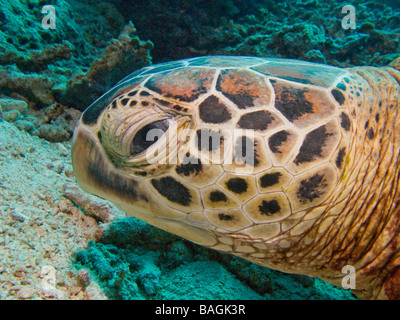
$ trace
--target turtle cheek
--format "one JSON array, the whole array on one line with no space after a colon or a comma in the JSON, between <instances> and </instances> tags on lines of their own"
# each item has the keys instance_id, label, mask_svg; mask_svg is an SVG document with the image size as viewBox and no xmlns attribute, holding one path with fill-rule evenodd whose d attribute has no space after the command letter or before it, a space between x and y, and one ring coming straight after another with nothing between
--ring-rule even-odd
<instances>
[{"instance_id":1,"label":"turtle cheek","mask_svg":"<svg viewBox=\"0 0 400 320\"><path fill-rule=\"evenodd\" d=\"M100 196L99 191L96 187L95 179L91 173L94 167L98 168L98 157L100 156L95 154L101 149L96 146L96 143L90 133L81 127L76 127L74 134L72 148L72 155L71 155L74 174L77 180L79 186L84 190L90 193Z\"/></svg>"},{"instance_id":2,"label":"turtle cheek","mask_svg":"<svg viewBox=\"0 0 400 320\"><path fill-rule=\"evenodd\" d=\"M72 162L74 173L80 187L86 191L113 202L123 202L130 204L139 199L138 188L138 181L130 177L127 177L118 172L108 159L103 149L96 139L84 127L78 127L75 131L73 140L72 153Z\"/></svg>"}]
</instances>

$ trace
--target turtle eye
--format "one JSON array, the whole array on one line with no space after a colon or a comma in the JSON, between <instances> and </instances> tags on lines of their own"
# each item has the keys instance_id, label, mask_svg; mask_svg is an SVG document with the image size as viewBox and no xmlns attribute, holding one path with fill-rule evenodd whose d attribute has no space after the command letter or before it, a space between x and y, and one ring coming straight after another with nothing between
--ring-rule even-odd
<instances>
[{"instance_id":1,"label":"turtle eye","mask_svg":"<svg viewBox=\"0 0 400 320\"><path fill-rule=\"evenodd\" d=\"M157 142L160 137L166 132L169 126L169 120L167 119L154 122L145 126L137 132L132 142L131 147L131 155L135 156L141 153L147 149L152 145Z\"/></svg>"}]
</instances>

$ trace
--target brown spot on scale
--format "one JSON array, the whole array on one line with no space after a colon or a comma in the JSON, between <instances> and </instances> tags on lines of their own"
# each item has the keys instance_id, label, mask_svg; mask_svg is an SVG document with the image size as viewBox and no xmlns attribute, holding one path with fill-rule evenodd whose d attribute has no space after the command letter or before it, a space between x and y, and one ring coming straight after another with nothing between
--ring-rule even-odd
<instances>
[{"instance_id":1,"label":"brown spot on scale","mask_svg":"<svg viewBox=\"0 0 400 320\"><path fill-rule=\"evenodd\" d=\"M175 170L177 174L187 176L194 175L198 175L202 170L202 165L200 160L196 158L191 157L189 154L186 154L183 160L182 164L178 165Z\"/></svg>"},{"instance_id":2,"label":"brown spot on scale","mask_svg":"<svg viewBox=\"0 0 400 320\"><path fill-rule=\"evenodd\" d=\"M226 183L226 187L231 191L235 193L241 194L247 191L248 185L246 181L244 179L240 178L230 178Z\"/></svg>"},{"instance_id":3,"label":"brown spot on scale","mask_svg":"<svg viewBox=\"0 0 400 320\"><path fill-rule=\"evenodd\" d=\"M205 210L205 214L210 223L219 228L224 229L230 231L237 231L251 225L250 219L247 219L240 209L228 209L230 210L224 209L226 210Z\"/></svg>"},{"instance_id":4,"label":"brown spot on scale","mask_svg":"<svg viewBox=\"0 0 400 320\"><path fill-rule=\"evenodd\" d=\"M323 175L316 173L316 174L307 179L301 180L300 182L300 186L296 194L302 204L303 203L311 202L323 195L326 188L328 186L327 181Z\"/></svg>"},{"instance_id":5,"label":"brown spot on scale","mask_svg":"<svg viewBox=\"0 0 400 320\"><path fill-rule=\"evenodd\" d=\"M336 186L337 176L336 169L330 164L324 164L297 176L292 180L286 192L290 200L293 212L297 212L306 209L319 205L332 194Z\"/></svg>"},{"instance_id":6,"label":"brown spot on scale","mask_svg":"<svg viewBox=\"0 0 400 320\"><path fill-rule=\"evenodd\" d=\"M150 96L150 93L146 91L141 91L140 94L140 96Z\"/></svg>"},{"instance_id":7,"label":"brown spot on scale","mask_svg":"<svg viewBox=\"0 0 400 320\"><path fill-rule=\"evenodd\" d=\"M294 173L300 170L305 170L311 168L317 164L327 160L330 158L336 149L341 139L341 133L339 125L336 120L332 120L327 123L309 132L305 137L300 148L300 149L292 163L288 164L287 168L290 172Z\"/></svg>"},{"instance_id":8,"label":"brown spot on scale","mask_svg":"<svg viewBox=\"0 0 400 320\"><path fill-rule=\"evenodd\" d=\"M256 176L260 192L264 192L279 191L283 190L290 182L292 180L292 176L284 169L278 169L274 168L266 172L263 172Z\"/></svg>"},{"instance_id":9,"label":"brown spot on scale","mask_svg":"<svg viewBox=\"0 0 400 320\"><path fill-rule=\"evenodd\" d=\"M121 105L126 106L129 101L129 98L124 98L119 101L121 101Z\"/></svg>"},{"instance_id":10,"label":"brown spot on scale","mask_svg":"<svg viewBox=\"0 0 400 320\"><path fill-rule=\"evenodd\" d=\"M225 208L234 208L239 206L239 204L226 192L224 192L216 187L215 185L210 185L210 186L203 189L202 190L202 201L204 205L205 208L214 208L218 209Z\"/></svg>"},{"instance_id":11,"label":"brown spot on scale","mask_svg":"<svg viewBox=\"0 0 400 320\"><path fill-rule=\"evenodd\" d=\"M340 148L337 155L335 162L336 166L340 169L342 169L342 165L343 165L344 158L346 155L346 148L344 147L342 148Z\"/></svg>"},{"instance_id":12,"label":"brown spot on scale","mask_svg":"<svg viewBox=\"0 0 400 320\"><path fill-rule=\"evenodd\" d=\"M275 91L275 108L291 122L300 128L304 128L310 126L331 116L336 112L337 106L332 102L331 98L327 92L313 87L303 87L292 85L289 83L278 80L271 81Z\"/></svg>"},{"instance_id":13,"label":"brown spot on scale","mask_svg":"<svg viewBox=\"0 0 400 320\"><path fill-rule=\"evenodd\" d=\"M132 97L136 95L138 91L136 90L134 90L126 94L129 96Z\"/></svg>"},{"instance_id":14,"label":"brown spot on scale","mask_svg":"<svg viewBox=\"0 0 400 320\"><path fill-rule=\"evenodd\" d=\"M260 181L260 185L262 188L266 188L277 184L279 183L280 177L283 175L279 172L275 172L273 173L268 173L262 176L259 181Z\"/></svg>"},{"instance_id":15,"label":"brown spot on scale","mask_svg":"<svg viewBox=\"0 0 400 320\"><path fill-rule=\"evenodd\" d=\"M228 107L220 101L218 97L212 95L205 99L199 106L199 115L201 120L206 123L210 123L217 124L226 122L232 118L231 114Z\"/></svg>"},{"instance_id":16,"label":"brown spot on scale","mask_svg":"<svg viewBox=\"0 0 400 320\"><path fill-rule=\"evenodd\" d=\"M282 130L272 135L267 141L269 147L271 151L271 156L273 160L276 165L283 165L291 157L294 152L294 148L296 144L297 138L297 133L287 130Z\"/></svg>"},{"instance_id":17,"label":"brown spot on scale","mask_svg":"<svg viewBox=\"0 0 400 320\"><path fill-rule=\"evenodd\" d=\"M151 182L153 186L159 193L170 201L185 206L189 206L191 202L192 197L189 190L182 184L173 178L171 177L165 177L158 179L152 179Z\"/></svg>"},{"instance_id":18,"label":"brown spot on scale","mask_svg":"<svg viewBox=\"0 0 400 320\"><path fill-rule=\"evenodd\" d=\"M221 220L230 221L234 220L234 216L230 214L219 213L218 216L219 219Z\"/></svg>"},{"instance_id":19,"label":"brown spot on scale","mask_svg":"<svg viewBox=\"0 0 400 320\"><path fill-rule=\"evenodd\" d=\"M271 102L272 91L265 78L254 72L246 70L222 70L218 78L216 88L219 91L236 105L240 109L244 109L253 107L270 106Z\"/></svg>"},{"instance_id":20,"label":"brown spot on scale","mask_svg":"<svg viewBox=\"0 0 400 320\"><path fill-rule=\"evenodd\" d=\"M341 127L347 131L349 131L351 127L351 121L349 117L346 113L342 112L340 116L341 118Z\"/></svg>"},{"instance_id":21,"label":"brown spot on scale","mask_svg":"<svg viewBox=\"0 0 400 320\"><path fill-rule=\"evenodd\" d=\"M260 111L244 114L240 119L238 123L238 127L242 129L264 130L266 130L268 127L275 119L269 111L263 110L261 111Z\"/></svg>"},{"instance_id":22,"label":"brown spot on scale","mask_svg":"<svg viewBox=\"0 0 400 320\"><path fill-rule=\"evenodd\" d=\"M274 153L282 153L279 147L283 145L288 139L288 137L290 134L290 133L284 130L281 131L276 133L269 138L269 144L270 150Z\"/></svg>"},{"instance_id":23,"label":"brown spot on scale","mask_svg":"<svg viewBox=\"0 0 400 320\"><path fill-rule=\"evenodd\" d=\"M257 111L249 113L243 114L237 124L238 127L242 129L251 129L257 131L263 131L272 129L278 126L282 123L281 119L277 115L270 112L266 110L260 110L262 111Z\"/></svg>"},{"instance_id":24,"label":"brown spot on scale","mask_svg":"<svg viewBox=\"0 0 400 320\"><path fill-rule=\"evenodd\" d=\"M276 101L275 106L288 120L292 122L298 119L305 114L314 114L312 105L305 97L305 93L309 91L307 89L303 89L288 87L280 89L276 88Z\"/></svg>"},{"instance_id":25,"label":"brown spot on scale","mask_svg":"<svg viewBox=\"0 0 400 320\"><path fill-rule=\"evenodd\" d=\"M374 128L369 128L367 135L368 139L371 140L375 137L375 133L373 129Z\"/></svg>"},{"instance_id":26,"label":"brown spot on scale","mask_svg":"<svg viewBox=\"0 0 400 320\"><path fill-rule=\"evenodd\" d=\"M326 144L328 137L332 135L332 133L328 133L325 124L307 134L301 147L299 152L294 161L295 164L299 164L312 161L318 157L322 157L322 151Z\"/></svg>"},{"instance_id":27,"label":"brown spot on scale","mask_svg":"<svg viewBox=\"0 0 400 320\"><path fill-rule=\"evenodd\" d=\"M183 68L157 74L150 78L145 85L147 88L156 92L163 96L186 102L190 102L196 100L200 95L205 93L210 90L215 71L201 68L191 67L193 68Z\"/></svg>"},{"instance_id":28,"label":"brown spot on scale","mask_svg":"<svg viewBox=\"0 0 400 320\"><path fill-rule=\"evenodd\" d=\"M240 176L236 173L224 173L217 183L226 194L231 196L241 202L245 202L250 198L257 193L257 188L255 178L254 176L240 175Z\"/></svg>"},{"instance_id":29,"label":"brown spot on scale","mask_svg":"<svg viewBox=\"0 0 400 320\"><path fill-rule=\"evenodd\" d=\"M212 202L227 202L227 198L225 194L217 190L213 191L209 194L209 200Z\"/></svg>"},{"instance_id":30,"label":"brown spot on scale","mask_svg":"<svg viewBox=\"0 0 400 320\"><path fill-rule=\"evenodd\" d=\"M259 210L260 214L270 216L280 211L281 209L281 208L277 200L274 199L274 200L269 201L263 200L259 206Z\"/></svg>"},{"instance_id":31,"label":"brown spot on scale","mask_svg":"<svg viewBox=\"0 0 400 320\"><path fill-rule=\"evenodd\" d=\"M345 101L345 97L342 92L336 89L332 89L331 92L332 95L339 104L339 105L343 105Z\"/></svg>"},{"instance_id":32,"label":"brown spot on scale","mask_svg":"<svg viewBox=\"0 0 400 320\"><path fill-rule=\"evenodd\" d=\"M260 223L267 222L278 221L283 219L291 214L290 206L287 198L283 192L274 192L258 196L245 205L245 210L251 219L257 223L262 222Z\"/></svg>"}]
</instances>

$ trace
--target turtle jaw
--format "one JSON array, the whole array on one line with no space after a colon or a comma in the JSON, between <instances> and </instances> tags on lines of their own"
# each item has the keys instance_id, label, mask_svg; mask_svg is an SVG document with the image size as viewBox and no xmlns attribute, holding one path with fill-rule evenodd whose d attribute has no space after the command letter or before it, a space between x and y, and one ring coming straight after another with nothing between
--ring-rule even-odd
<instances>
[{"instance_id":1,"label":"turtle jaw","mask_svg":"<svg viewBox=\"0 0 400 320\"><path fill-rule=\"evenodd\" d=\"M164 208L148 202L151 195L141 188L138 181L129 176L117 171L108 159L104 151L101 147L99 143L88 130L81 126L79 126L75 129L72 149L72 163L76 179L81 189L85 191L105 199L111 202L117 207L129 215L140 219L159 228L171 233L176 234L193 242L206 246L210 246L216 243L215 237L209 232L200 228L175 219L173 217L157 216L154 212L162 211Z\"/></svg>"},{"instance_id":2,"label":"turtle jaw","mask_svg":"<svg viewBox=\"0 0 400 320\"><path fill-rule=\"evenodd\" d=\"M103 198L99 193L100 193L98 189L93 187L93 179L89 173L89 168L91 165L92 160L90 159L93 157L96 144L96 142L89 132L80 126L78 125L75 129L73 136L72 146L71 151L71 155L72 165L75 177L80 188L85 191Z\"/></svg>"},{"instance_id":3,"label":"turtle jaw","mask_svg":"<svg viewBox=\"0 0 400 320\"><path fill-rule=\"evenodd\" d=\"M74 133L72 148L72 164L75 176L80 187L85 191L100 197L116 203L123 201L129 204L140 200L143 196L140 191L137 180L118 171L115 168L109 160L105 152L96 138L85 127L78 125Z\"/></svg>"}]
</instances>

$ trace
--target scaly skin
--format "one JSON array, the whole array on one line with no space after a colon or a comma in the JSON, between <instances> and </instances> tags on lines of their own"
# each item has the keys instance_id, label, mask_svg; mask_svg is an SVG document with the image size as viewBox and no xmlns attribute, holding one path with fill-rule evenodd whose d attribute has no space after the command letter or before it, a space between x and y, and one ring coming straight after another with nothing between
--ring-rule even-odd
<instances>
[{"instance_id":1,"label":"scaly skin","mask_svg":"<svg viewBox=\"0 0 400 320\"><path fill-rule=\"evenodd\" d=\"M351 144L352 148L340 183L333 196L325 201L330 207L317 219L296 239L291 238L295 243L290 248L269 254L264 259L255 259L245 253L240 255L259 264L291 273L299 273L318 277L338 286L342 286L342 268L346 265L354 266L356 270L356 286L354 293L362 299L400 299L400 205L399 181L400 173L400 117L399 112L400 102L400 73L392 68L384 68L361 67L350 69L358 76L356 80L361 82L365 94L359 98L354 95L354 100L347 103L354 127ZM280 247L270 244L275 250ZM307 220L307 213L303 219Z\"/></svg>"},{"instance_id":2,"label":"scaly skin","mask_svg":"<svg viewBox=\"0 0 400 320\"><path fill-rule=\"evenodd\" d=\"M85 111L75 132L72 156L74 171L80 186L87 191L107 199L129 214L167 231L209 248L237 255L261 265L286 272L316 276L338 286L342 285L343 267L349 265L356 269L355 294L364 299L400 299L399 208L400 194L398 190L400 135L400 118L398 114L400 97L400 58L387 68L362 67L342 69L290 60L219 56L189 59L146 68L128 77ZM167 119L176 119L177 131L168 129L158 142L144 148L169 151L155 153L158 160L171 160L175 148L189 159L200 160L195 164L182 163L182 156L177 163L149 163L144 152L135 154L131 146L142 128ZM213 153L229 152L239 162L231 163L210 160L210 153L199 144L199 131L210 131L217 133L228 131ZM253 162L243 163L237 143L244 138L255 139ZM230 140L229 133L239 128L248 130L254 133Z\"/></svg>"}]
</instances>

